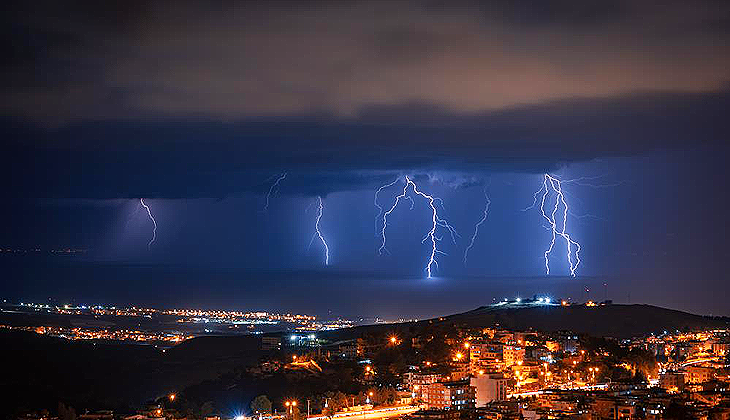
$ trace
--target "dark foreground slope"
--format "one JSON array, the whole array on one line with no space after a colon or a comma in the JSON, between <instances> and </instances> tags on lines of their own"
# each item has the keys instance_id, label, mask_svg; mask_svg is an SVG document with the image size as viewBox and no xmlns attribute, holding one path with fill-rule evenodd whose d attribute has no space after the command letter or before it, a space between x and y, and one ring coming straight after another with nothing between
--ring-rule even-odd
<instances>
[{"instance_id":1,"label":"dark foreground slope","mask_svg":"<svg viewBox=\"0 0 730 420\"><path fill-rule=\"evenodd\" d=\"M22 408L31 409L45 408L53 410L60 401L82 410L109 409L124 412L133 410L145 401L215 378L237 367L255 363L261 355L259 338L255 336L217 337L203 337L189 340L164 352L153 346L113 342L72 341L21 331L0 330L0 342L4 357L3 372L0 376L0 390L9 403L6 407L12 411Z\"/></svg>"}]
</instances>

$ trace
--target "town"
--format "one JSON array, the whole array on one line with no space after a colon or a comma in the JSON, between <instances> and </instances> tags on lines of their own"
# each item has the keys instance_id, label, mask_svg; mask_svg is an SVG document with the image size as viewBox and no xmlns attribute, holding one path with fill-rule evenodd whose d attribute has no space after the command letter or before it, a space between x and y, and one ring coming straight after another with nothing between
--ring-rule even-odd
<instances>
[{"instance_id":1,"label":"town","mask_svg":"<svg viewBox=\"0 0 730 420\"><path fill-rule=\"evenodd\" d=\"M628 339L590 336L569 331L546 332L509 330L496 325L478 328L449 324L443 317L427 321L427 328L416 328L413 323L378 325L359 331L355 328L321 333L291 331L259 335L258 350L262 356L235 376L225 375L209 384L209 392L224 394L226 389L251 386L258 396L248 401L238 400L234 409L225 401L199 395L196 387L171 391L154 399L134 413L118 413L94 410L79 415L78 419L201 419L212 420L253 418L257 419L320 420L331 418L358 420L401 417L416 420L571 418L576 419L652 419L669 418L730 419L730 330L670 331ZM562 307L572 305L564 301L550 303L542 298L509 304ZM612 304L589 302L577 305L587 308ZM43 418L43 413L29 413L26 419Z\"/></svg>"}]
</instances>

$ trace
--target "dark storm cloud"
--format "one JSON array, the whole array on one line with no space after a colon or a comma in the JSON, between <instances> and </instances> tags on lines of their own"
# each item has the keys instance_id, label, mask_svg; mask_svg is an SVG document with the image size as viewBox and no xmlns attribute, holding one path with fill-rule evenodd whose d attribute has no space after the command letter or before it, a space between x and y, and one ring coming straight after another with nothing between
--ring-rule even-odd
<instances>
[{"instance_id":1,"label":"dark storm cloud","mask_svg":"<svg viewBox=\"0 0 730 420\"><path fill-rule=\"evenodd\" d=\"M724 145L729 128L725 115L730 103L730 91L711 93L662 93L629 95L615 98L570 100L468 116L418 107L401 107L367 111L361 119L346 121L320 118L255 121L231 123L160 120L153 122L126 121L86 122L51 129L16 123L5 123L6 138L14 139L1 160L4 179L12 180L7 194L14 196L100 198L133 197L221 197L241 191L265 192L270 186L265 180L275 172L288 171L292 174L281 187L283 193L320 194L349 189L370 188L392 179L397 173L458 172L439 176L444 183L455 186L481 182L472 174L499 171L541 172L554 169L563 164L600 157L633 155L658 150Z\"/></svg>"},{"instance_id":2,"label":"dark storm cloud","mask_svg":"<svg viewBox=\"0 0 730 420\"><path fill-rule=\"evenodd\" d=\"M539 2L312 2L226 3L153 2L63 6L52 2L11 7L6 17L14 65L6 69L7 93L2 105L6 113L55 122L73 120L196 116L219 120L234 120L246 117L325 114L341 117L356 116L366 107L423 103L458 113L494 110L572 97L600 97L620 95L639 90L713 91L729 78L728 33L717 28L728 19L730 6L722 2L664 2L549 1Z\"/></svg>"},{"instance_id":3,"label":"dark storm cloud","mask_svg":"<svg viewBox=\"0 0 730 420\"><path fill-rule=\"evenodd\" d=\"M730 9L724 2L504 2L309 2L227 3L139 2L97 5L42 3L18 3L9 7L3 21L12 64L3 68L4 91L1 109L6 143L2 173L10 182L9 195L40 197L221 197L241 191L266 191L264 180L279 170L296 173L282 187L282 192L321 194L346 189L372 187L400 173L451 172L439 178L454 186L479 183L471 171L546 171L568 162L603 156L636 154L659 149L723 143L727 133L728 32L722 28Z\"/></svg>"}]
</instances>

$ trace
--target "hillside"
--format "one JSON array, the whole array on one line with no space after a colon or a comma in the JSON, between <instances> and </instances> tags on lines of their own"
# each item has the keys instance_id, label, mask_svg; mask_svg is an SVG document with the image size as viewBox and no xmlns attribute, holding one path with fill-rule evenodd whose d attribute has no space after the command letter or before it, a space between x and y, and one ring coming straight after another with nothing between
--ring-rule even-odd
<instances>
[{"instance_id":1,"label":"hillside","mask_svg":"<svg viewBox=\"0 0 730 420\"><path fill-rule=\"evenodd\" d=\"M675 330L683 331L722 328L730 328L730 317L708 317L644 304L621 305L617 304L589 307L582 305L563 306L557 305L512 304L499 306L485 306L463 313L421 321L401 324L385 324L364 326L330 333L328 337L340 339L353 338L365 332L375 334L388 331L399 332L420 333L430 328L459 326L475 328L500 327L505 329L525 331L532 330L547 332L566 330L588 335L627 338Z\"/></svg>"}]
</instances>

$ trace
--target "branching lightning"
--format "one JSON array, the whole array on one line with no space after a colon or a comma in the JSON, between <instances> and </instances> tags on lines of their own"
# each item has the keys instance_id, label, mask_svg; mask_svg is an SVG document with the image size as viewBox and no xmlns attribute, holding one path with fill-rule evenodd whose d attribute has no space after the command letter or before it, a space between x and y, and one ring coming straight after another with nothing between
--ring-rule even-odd
<instances>
[{"instance_id":1,"label":"branching lightning","mask_svg":"<svg viewBox=\"0 0 730 420\"><path fill-rule=\"evenodd\" d=\"M378 253L388 252L386 246L386 231L388 224L388 217L396 208L401 200L412 199L408 194L409 188L412 188L413 193L426 199L431 210L432 214L432 226L423 239L422 243L429 241L431 245L431 250L428 262L424 268L427 273L427 278L432 278L433 270L438 267L437 255L448 255L437 248L441 238L436 236L436 231L438 227L446 228L451 235L453 240L458 235L453 227L444 219L439 217L435 202L441 199L429 195L419 190L416 185L410 178L405 176L405 184L402 193L395 197L395 201L392 207L382 214L383 224L381 232L382 242Z\"/></svg>"},{"instance_id":2,"label":"branching lightning","mask_svg":"<svg viewBox=\"0 0 730 420\"><path fill-rule=\"evenodd\" d=\"M464 257L464 265L466 265L467 261L468 254L470 250L473 246L479 231L479 227L487 220L489 210L491 203L490 197L487 192L487 188L485 186L484 192L485 202L485 206L483 212L482 218L476 223L473 234L471 238L470 243L465 250Z\"/></svg>"},{"instance_id":3,"label":"branching lightning","mask_svg":"<svg viewBox=\"0 0 730 420\"><path fill-rule=\"evenodd\" d=\"M266 212L268 209L270 203L270 199L271 197L278 189L280 182L286 178L287 174L286 172L285 172L278 176L278 177L272 185L266 195L266 198L265 205L262 210L262 212Z\"/></svg>"},{"instance_id":4,"label":"branching lightning","mask_svg":"<svg viewBox=\"0 0 730 420\"><path fill-rule=\"evenodd\" d=\"M537 206L538 197L542 192L542 197L540 200L540 210L543 217L549 225L548 229L551 233L551 242L544 254L545 261L546 273L550 275L549 258L554 247L557 236L561 236L566 241L566 254L571 276L575 277L577 269L581 261L579 255L581 248L579 243L572 239L566 231L567 219L570 211L562 188L561 181L556 177L549 174L544 174L543 186L534 194L534 200L532 205L522 210L525 211ZM551 191L555 193L555 204L550 212L546 214L545 207L546 201ZM556 215L562 206L562 224L556 220ZM575 251L573 254L573 247L575 247ZM573 255L575 259L573 262Z\"/></svg>"},{"instance_id":5,"label":"branching lightning","mask_svg":"<svg viewBox=\"0 0 730 420\"><path fill-rule=\"evenodd\" d=\"M156 234L157 226L156 221L152 214L149 206L145 204L144 200L140 197L140 202L142 206L146 209L148 215L153 224L153 232L151 240L148 243L148 251L155 240L156 238Z\"/></svg>"},{"instance_id":6,"label":"branching lightning","mask_svg":"<svg viewBox=\"0 0 730 420\"><path fill-rule=\"evenodd\" d=\"M378 213L375 219L375 230L377 233L378 227L378 223L383 213L383 207L379 204L378 199L379 194L385 189L390 187L396 184L400 180L400 176L390 183L383 185L377 189L374 195L374 204L377 209L378 207Z\"/></svg>"},{"instance_id":7,"label":"branching lightning","mask_svg":"<svg viewBox=\"0 0 730 420\"><path fill-rule=\"evenodd\" d=\"M320 230L320 222L322 217L323 211L323 201L321 197L322 196L318 196L318 211L316 219L315 227L315 231L310 241L309 246L310 247L315 238L318 237L322 244L324 248L325 252L325 265L329 265L329 248L327 243Z\"/></svg>"}]
</instances>

